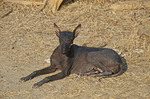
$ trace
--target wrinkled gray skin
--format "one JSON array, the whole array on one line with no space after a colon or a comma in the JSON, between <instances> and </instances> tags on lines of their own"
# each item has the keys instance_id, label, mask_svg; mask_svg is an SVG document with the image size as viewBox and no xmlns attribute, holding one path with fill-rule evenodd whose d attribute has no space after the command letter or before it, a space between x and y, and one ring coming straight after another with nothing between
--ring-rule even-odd
<instances>
[{"instance_id":1,"label":"wrinkled gray skin","mask_svg":"<svg viewBox=\"0 0 150 99\"><path fill-rule=\"evenodd\" d=\"M57 74L50 76L49 76L38 82L33 85L33 87L38 87L44 84L45 83L56 80L61 79L71 74L71 73L75 73L80 75L101 76L112 77L120 75L122 71L122 62L120 57L116 52L111 49L105 48L97 48L80 46L73 44L73 40L77 37L79 32L81 28L81 24L80 24L75 28L73 32L67 31L63 31L61 32L58 26L54 23L54 26L57 37L58 36L60 44L59 45L54 51L50 58L51 66L45 68L40 70L35 71L29 75L20 79L22 81L27 81L37 76L54 72L58 69L62 71L61 72Z\"/></svg>"}]
</instances>

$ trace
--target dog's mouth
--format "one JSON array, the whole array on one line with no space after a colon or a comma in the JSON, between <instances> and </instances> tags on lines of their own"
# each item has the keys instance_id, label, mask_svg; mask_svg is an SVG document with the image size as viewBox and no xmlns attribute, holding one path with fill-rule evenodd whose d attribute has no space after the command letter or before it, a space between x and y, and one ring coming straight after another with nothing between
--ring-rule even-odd
<instances>
[{"instance_id":1,"label":"dog's mouth","mask_svg":"<svg viewBox=\"0 0 150 99\"><path fill-rule=\"evenodd\" d=\"M62 54L67 54L69 51L70 50L70 46L66 44L64 44L63 43L62 48L61 50Z\"/></svg>"}]
</instances>

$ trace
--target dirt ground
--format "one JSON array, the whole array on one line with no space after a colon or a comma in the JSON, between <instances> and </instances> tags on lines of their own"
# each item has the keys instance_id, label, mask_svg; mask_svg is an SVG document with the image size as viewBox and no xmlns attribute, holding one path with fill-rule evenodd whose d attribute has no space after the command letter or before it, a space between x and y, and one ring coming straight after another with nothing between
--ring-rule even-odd
<instances>
[{"instance_id":1,"label":"dirt ground","mask_svg":"<svg viewBox=\"0 0 150 99\"><path fill-rule=\"evenodd\" d=\"M79 1L66 5L62 6L60 10L53 16L48 16L43 12L39 12L41 6L28 6L15 4L11 4L0 2L0 99L101 99L150 99L150 8L144 8L129 10L112 10L108 9L111 4L112 3L108 3L103 6L98 5L89 3L87 4ZM20 78L27 75L33 71L46 67L50 64L47 61L58 44L58 39L54 32L53 23L55 23L63 30L68 30L72 31L80 22L82 25L82 29L78 37L76 38L74 43L80 45L86 44L86 46L95 47L99 47L105 45L106 48L110 48L114 49L119 53L126 59L127 67L127 71L121 75L117 77L104 79L99 83L98 78L88 77L78 77L77 75L73 74L61 80L51 82L47 83L42 86L38 88L32 88L33 84L52 74L37 77L32 80L25 82L19 82ZM7 13L12 10L12 11L9 15L2 17Z\"/></svg>"}]
</instances>

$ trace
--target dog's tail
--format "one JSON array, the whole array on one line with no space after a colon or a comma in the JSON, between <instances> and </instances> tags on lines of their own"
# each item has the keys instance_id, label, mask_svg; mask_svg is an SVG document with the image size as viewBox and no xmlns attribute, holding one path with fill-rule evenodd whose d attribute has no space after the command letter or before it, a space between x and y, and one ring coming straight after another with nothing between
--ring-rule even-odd
<instances>
[{"instance_id":1,"label":"dog's tail","mask_svg":"<svg viewBox=\"0 0 150 99\"><path fill-rule=\"evenodd\" d=\"M119 72L115 74L104 76L99 79L101 82L101 79L106 78L115 77L120 75L124 73L123 64L121 63L119 64L120 68Z\"/></svg>"},{"instance_id":2,"label":"dog's tail","mask_svg":"<svg viewBox=\"0 0 150 99\"><path fill-rule=\"evenodd\" d=\"M109 76L111 77L115 77L120 75L124 72L123 68L123 64L119 64L120 69L118 73L111 75Z\"/></svg>"}]
</instances>

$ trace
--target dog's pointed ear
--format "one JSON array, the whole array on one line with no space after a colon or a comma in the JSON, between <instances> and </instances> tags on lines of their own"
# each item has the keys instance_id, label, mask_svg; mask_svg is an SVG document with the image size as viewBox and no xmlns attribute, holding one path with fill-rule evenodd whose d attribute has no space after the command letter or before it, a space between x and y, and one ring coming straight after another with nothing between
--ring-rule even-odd
<instances>
[{"instance_id":1,"label":"dog's pointed ear","mask_svg":"<svg viewBox=\"0 0 150 99\"><path fill-rule=\"evenodd\" d=\"M79 24L74 30L73 32L74 36L75 39L78 35L81 29L81 24Z\"/></svg>"},{"instance_id":2,"label":"dog's pointed ear","mask_svg":"<svg viewBox=\"0 0 150 99\"><path fill-rule=\"evenodd\" d=\"M61 32L61 31L58 26L54 23L54 27L56 35L59 37L59 36Z\"/></svg>"}]
</instances>

